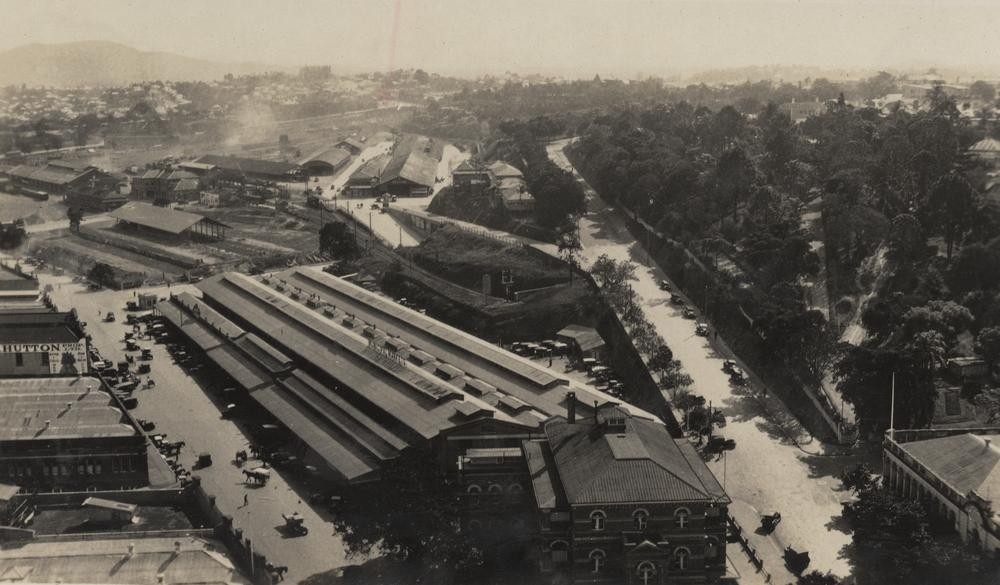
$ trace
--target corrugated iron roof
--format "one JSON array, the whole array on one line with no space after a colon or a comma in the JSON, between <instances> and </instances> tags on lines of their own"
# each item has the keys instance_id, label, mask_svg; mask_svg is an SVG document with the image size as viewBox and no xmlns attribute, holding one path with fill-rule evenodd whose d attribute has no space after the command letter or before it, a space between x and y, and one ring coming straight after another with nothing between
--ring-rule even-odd
<instances>
[{"instance_id":1,"label":"corrugated iron roof","mask_svg":"<svg viewBox=\"0 0 1000 585\"><path fill-rule=\"evenodd\" d=\"M1000 498L1000 434L982 435L966 434L902 443L898 446L963 496L974 490L982 497Z\"/></svg>"},{"instance_id":2,"label":"corrugated iron roof","mask_svg":"<svg viewBox=\"0 0 1000 585\"><path fill-rule=\"evenodd\" d=\"M545 430L558 473L570 504L590 504L695 501L718 501L726 498L724 491L707 469L699 471L695 467L705 467L703 462L688 458L663 424L626 416L623 430L617 431L588 417L571 424L560 416L546 423Z\"/></svg>"},{"instance_id":3,"label":"corrugated iron roof","mask_svg":"<svg viewBox=\"0 0 1000 585\"><path fill-rule=\"evenodd\" d=\"M179 234L190 228L199 222L204 221L221 225L225 224L200 215L140 202L128 202L110 213L110 217L123 221L152 228L170 233Z\"/></svg>"}]
</instances>

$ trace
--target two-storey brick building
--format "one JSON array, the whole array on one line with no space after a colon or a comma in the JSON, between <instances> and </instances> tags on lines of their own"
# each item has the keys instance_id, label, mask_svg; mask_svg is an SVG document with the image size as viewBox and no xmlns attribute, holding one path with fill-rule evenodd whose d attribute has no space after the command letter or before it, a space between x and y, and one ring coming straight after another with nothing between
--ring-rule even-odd
<instances>
[{"instance_id":1,"label":"two-storey brick building","mask_svg":"<svg viewBox=\"0 0 1000 585\"><path fill-rule=\"evenodd\" d=\"M629 584L710 583L725 573L726 513L729 498L688 442L673 439L661 423L632 416L614 404L598 408L593 416L577 418L572 407L567 418L555 417L544 424L544 439L523 441L522 446L531 481L539 523L539 560L543 571L565 573L573 583L624 583Z\"/></svg>"}]
</instances>

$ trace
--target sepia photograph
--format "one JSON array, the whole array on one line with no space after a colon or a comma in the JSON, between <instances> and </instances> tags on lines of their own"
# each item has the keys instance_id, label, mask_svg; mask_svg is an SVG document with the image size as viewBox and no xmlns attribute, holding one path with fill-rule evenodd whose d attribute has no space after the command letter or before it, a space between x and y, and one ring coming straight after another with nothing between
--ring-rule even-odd
<instances>
[{"instance_id":1,"label":"sepia photograph","mask_svg":"<svg viewBox=\"0 0 1000 585\"><path fill-rule=\"evenodd\" d=\"M1000 0L0 0L0 583L94 585L803 585L1000 585Z\"/></svg>"}]
</instances>

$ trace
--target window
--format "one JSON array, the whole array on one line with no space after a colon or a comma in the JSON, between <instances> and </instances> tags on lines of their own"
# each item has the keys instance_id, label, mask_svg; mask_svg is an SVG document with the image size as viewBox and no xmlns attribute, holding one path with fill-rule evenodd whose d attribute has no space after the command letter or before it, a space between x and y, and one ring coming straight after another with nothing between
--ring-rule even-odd
<instances>
[{"instance_id":1,"label":"window","mask_svg":"<svg viewBox=\"0 0 1000 585\"><path fill-rule=\"evenodd\" d=\"M568 554L569 546L567 542L562 540L552 541L550 545L551 557L553 563L564 563L568 561Z\"/></svg>"},{"instance_id":2,"label":"window","mask_svg":"<svg viewBox=\"0 0 1000 585\"><path fill-rule=\"evenodd\" d=\"M718 555L718 540L714 537L707 537L705 547L705 559L716 559Z\"/></svg>"},{"instance_id":3,"label":"window","mask_svg":"<svg viewBox=\"0 0 1000 585\"><path fill-rule=\"evenodd\" d=\"M634 523L636 530L642 531L646 529L648 522L648 517L649 515L647 511L643 509L637 509L633 514Z\"/></svg>"},{"instance_id":4,"label":"window","mask_svg":"<svg viewBox=\"0 0 1000 585\"><path fill-rule=\"evenodd\" d=\"M643 585L648 585L654 581L656 573L656 565L649 561L643 561L637 565L637 569L636 572L640 580Z\"/></svg>"},{"instance_id":5,"label":"window","mask_svg":"<svg viewBox=\"0 0 1000 585\"><path fill-rule=\"evenodd\" d=\"M592 565L592 572L597 573L601 572L604 566L605 562L606 555L604 551L599 549L594 549L589 555Z\"/></svg>"},{"instance_id":6,"label":"window","mask_svg":"<svg viewBox=\"0 0 1000 585\"><path fill-rule=\"evenodd\" d=\"M50 354L45 352L44 352L40 354L41 356L41 362L42 366L48 368L50 365Z\"/></svg>"},{"instance_id":7,"label":"window","mask_svg":"<svg viewBox=\"0 0 1000 585\"><path fill-rule=\"evenodd\" d=\"M603 531L605 527L606 514L602 511L598 510L590 514L591 525L591 529L595 531Z\"/></svg>"},{"instance_id":8,"label":"window","mask_svg":"<svg viewBox=\"0 0 1000 585\"><path fill-rule=\"evenodd\" d=\"M470 531L480 531L482 528L482 523L478 520L469 520L468 527Z\"/></svg>"},{"instance_id":9,"label":"window","mask_svg":"<svg viewBox=\"0 0 1000 585\"><path fill-rule=\"evenodd\" d=\"M674 565L677 570L687 570L689 563L690 551L684 547L678 547L674 552Z\"/></svg>"},{"instance_id":10,"label":"window","mask_svg":"<svg viewBox=\"0 0 1000 585\"><path fill-rule=\"evenodd\" d=\"M495 484L491 484L488 488L488 492L492 494L502 494L503 492L503 488L501 485L494 483Z\"/></svg>"},{"instance_id":11,"label":"window","mask_svg":"<svg viewBox=\"0 0 1000 585\"><path fill-rule=\"evenodd\" d=\"M513 494L521 494L523 491L523 487L518 483L514 483L508 486L508 493Z\"/></svg>"},{"instance_id":12,"label":"window","mask_svg":"<svg viewBox=\"0 0 1000 585\"><path fill-rule=\"evenodd\" d=\"M15 353L15 366L18 367L23 367L24 363L23 357L23 353L19 352Z\"/></svg>"},{"instance_id":13,"label":"window","mask_svg":"<svg viewBox=\"0 0 1000 585\"><path fill-rule=\"evenodd\" d=\"M689 523L690 511L686 508L679 508L674 513L676 525L680 528L686 528Z\"/></svg>"},{"instance_id":14,"label":"window","mask_svg":"<svg viewBox=\"0 0 1000 585\"><path fill-rule=\"evenodd\" d=\"M469 496L469 506L479 506L480 502L480 495L482 491L481 487L477 484L470 484L467 488L467 493Z\"/></svg>"}]
</instances>

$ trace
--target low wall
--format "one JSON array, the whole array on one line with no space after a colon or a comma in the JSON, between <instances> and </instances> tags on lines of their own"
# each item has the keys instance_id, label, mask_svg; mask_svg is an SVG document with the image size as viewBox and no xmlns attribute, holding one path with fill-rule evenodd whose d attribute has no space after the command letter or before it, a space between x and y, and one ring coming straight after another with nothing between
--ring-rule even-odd
<instances>
[{"instance_id":1,"label":"low wall","mask_svg":"<svg viewBox=\"0 0 1000 585\"><path fill-rule=\"evenodd\" d=\"M82 225L76 233L82 238L119 248L151 258L172 264L188 270L204 265L201 261L183 255L177 254L151 246L146 245L129 237L99 231Z\"/></svg>"}]
</instances>

